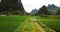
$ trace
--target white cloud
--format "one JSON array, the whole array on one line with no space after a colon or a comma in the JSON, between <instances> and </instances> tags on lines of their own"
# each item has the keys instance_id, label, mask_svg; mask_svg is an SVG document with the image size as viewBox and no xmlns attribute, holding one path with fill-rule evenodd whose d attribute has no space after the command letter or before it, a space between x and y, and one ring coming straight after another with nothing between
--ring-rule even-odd
<instances>
[{"instance_id":1,"label":"white cloud","mask_svg":"<svg viewBox=\"0 0 60 32\"><path fill-rule=\"evenodd\" d=\"M1 0L0 1L1 3Z\"/></svg>"},{"instance_id":2,"label":"white cloud","mask_svg":"<svg viewBox=\"0 0 60 32\"><path fill-rule=\"evenodd\" d=\"M37 8L37 9L44 5L48 6L46 5L51 4L55 4L56 6L60 6L60 0L22 0L23 5L25 9L27 12L31 12L32 9ZM1 0L0 1L1 3Z\"/></svg>"},{"instance_id":3,"label":"white cloud","mask_svg":"<svg viewBox=\"0 0 60 32\"><path fill-rule=\"evenodd\" d=\"M56 6L60 6L60 0L22 0L23 5L25 9L27 12L31 12L32 9L37 8L37 9L44 5L48 6L46 5L51 4L55 4ZM1 1L2 0L0 0L0 1Z\"/></svg>"},{"instance_id":4,"label":"white cloud","mask_svg":"<svg viewBox=\"0 0 60 32\"><path fill-rule=\"evenodd\" d=\"M23 5L25 9L27 12L31 12L32 9L37 8L37 9L44 5L48 6L46 5L50 4L54 4L58 6L60 5L60 0L22 0Z\"/></svg>"}]
</instances>

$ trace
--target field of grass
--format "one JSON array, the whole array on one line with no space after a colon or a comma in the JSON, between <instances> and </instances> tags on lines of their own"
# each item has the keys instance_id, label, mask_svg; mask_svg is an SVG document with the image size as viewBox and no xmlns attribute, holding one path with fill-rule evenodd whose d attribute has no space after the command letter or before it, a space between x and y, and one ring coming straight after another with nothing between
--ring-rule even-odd
<instances>
[{"instance_id":1,"label":"field of grass","mask_svg":"<svg viewBox=\"0 0 60 32\"><path fill-rule=\"evenodd\" d=\"M31 17L28 17L22 24L21 26L17 28L14 32L42 32L40 28L35 24L36 23L32 21Z\"/></svg>"},{"instance_id":2,"label":"field of grass","mask_svg":"<svg viewBox=\"0 0 60 32\"><path fill-rule=\"evenodd\" d=\"M21 25L21 23L23 23L26 17L27 16L0 16L0 32L13 32L17 27Z\"/></svg>"},{"instance_id":3,"label":"field of grass","mask_svg":"<svg viewBox=\"0 0 60 32\"><path fill-rule=\"evenodd\" d=\"M37 19L37 21L40 25L42 23L55 30L58 32L60 32L60 20L50 18L46 18L38 16Z\"/></svg>"},{"instance_id":4,"label":"field of grass","mask_svg":"<svg viewBox=\"0 0 60 32\"><path fill-rule=\"evenodd\" d=\"M0 32L14 32L16 29L20 31L21 29L19 29L19 27L22 27L22 30L24 30L24 28L23 27L25 27L25 29L30 30L33 28L33 30L30 32L35 31L36 32L37 30L39 30L38 27L36 24L34 24L34 22L31 22L32 20L26 18L29 18L29 17L32 18L31 16L0 16ZM52 19L52 18L44 18L44 17L36 16L37 21L38 25L41 25L42 23L48 26L48 27L50 27L51 29L56 30L57 32L60 32L60 20ZM23 25L23 26L20 25ZM25 21L25 20L27 20ZM22 23L24 23L22 24ZM35 29L35 28L37 28ZM30 21L30 22L29 21ZM25 23L25 24L24 24ZM24 25L23 25L24 24ZM18 29L17 28L18 28ZM30 28L31 28L31 29ZM37 30L36 29L37 29ZM26 32L26 31L25 32Z\"/></svg>"}]
</instances>

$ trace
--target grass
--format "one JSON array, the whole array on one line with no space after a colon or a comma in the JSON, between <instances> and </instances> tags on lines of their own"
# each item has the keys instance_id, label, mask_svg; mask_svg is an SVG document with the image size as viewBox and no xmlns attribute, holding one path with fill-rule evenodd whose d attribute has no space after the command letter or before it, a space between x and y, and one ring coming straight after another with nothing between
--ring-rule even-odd
<instances>
[{"instance_id":1,"label":"grass","mask_svg":"<svg viewBox=\"0 0 60 32\"><path fill-rule=\"evenodd\" d=\"M17 28L14 32L42 32L37 25L34 25L36 24L32 21L31 17L28 17L22 24L21 26Z\"/></svg>"},{"instance_id":2,"label":"grass","mask_svg":"<svg viewBox=\"0 0 60 32\"><path fill-rule=\"evenodd\" d=\"M58 32L60 32L60 20L58 20L50 18L46 18L37 16L37 20L40 25L42 23L55 30Z\"/></svg>"},{"instance_id":3,"label":"grass","mask_svg":"<svg viewBox=\"0 0 60 32\"><path fill-rule=\"evenodd\" d=\"M24 27L26 25L28 26L26 27L29 31L31 27L31 24L33 26L34 25L34 27L33 27L34 29L31 32L35 31L36 28L38 30L38 27L35 26L35 24L32 22L31 23L29 21L32 21L30 19L27 19L27 17L30 17L31 18L32 16L0 16L0 32L12 32L15 31L16 29L20 27L21 28L21 27ZM60 25L60 20L52 19L50 18L39 17L39 16L36 16L38 24L40 24L43 23L44 24L51 28L57 31L57 32L60 32L59 30L60 30L60 26L59 25ZM24 23L25 22L24 26L23 25L22 23ZM20 30L20 29L17 29ZM28 22L26 23L26 22ZM22 26L21 25L22 24ZM26 19L27 19L27 20ZM25 20L26 20L26 21ZM23 30L24 30L24 29Z\"/></svg>"},{"instance_id":4,"label":"grass","mask_svg":"<svg viewBox=\"0 0 60 32\"><path fill-rule=\"evenodd\" d=\"M26 17L27 16L0 16L0 32L12 32L19 26L23 23Z\"/></svg>"}]
</instances>

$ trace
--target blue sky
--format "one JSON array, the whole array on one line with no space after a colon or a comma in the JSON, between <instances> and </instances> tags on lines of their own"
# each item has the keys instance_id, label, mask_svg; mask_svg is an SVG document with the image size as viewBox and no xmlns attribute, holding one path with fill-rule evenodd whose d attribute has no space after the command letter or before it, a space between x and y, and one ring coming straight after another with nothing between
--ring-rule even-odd
<instances>
[{"instance_id":1,"label":"blue sky","mask_svg":"<svg viewBox=\"0 0 60 32\"><path fill-rule=\"evenodd\" d=\"M32 11L32 9L37 8L38 9L44 5L48 6L46 5L51 4L55 4L56 6L60 6L60 0L22 0L22 3L25 9L28 13Z\"/></svg>"}]
</instances>

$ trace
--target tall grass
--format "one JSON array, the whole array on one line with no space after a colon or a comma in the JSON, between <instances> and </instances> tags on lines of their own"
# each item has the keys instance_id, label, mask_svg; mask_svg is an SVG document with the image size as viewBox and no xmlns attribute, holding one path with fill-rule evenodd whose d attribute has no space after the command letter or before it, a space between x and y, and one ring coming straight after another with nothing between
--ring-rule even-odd
<instances>
[{"instance_id":1,"label":"tall grass","mask_svg":"<svg viewBox=\"0 0 60 32\"><path fill-rule=\"evenodd\" d=\"M0 16L0 32L12 32L23 23L26 18L26 16Z\"/></svg>"},{"instance_id":2,"label":"tall grass","mask_svg":"<svg viewBox=\"0 0 60 32\"><path fill-rule=\"evenodd\" d=\"M37 21L39 24L43 23L44 24L57 31L58 32L60 32L60 20L50 18L46 18L37 16Z\"/></svg>"}]
</instances>

